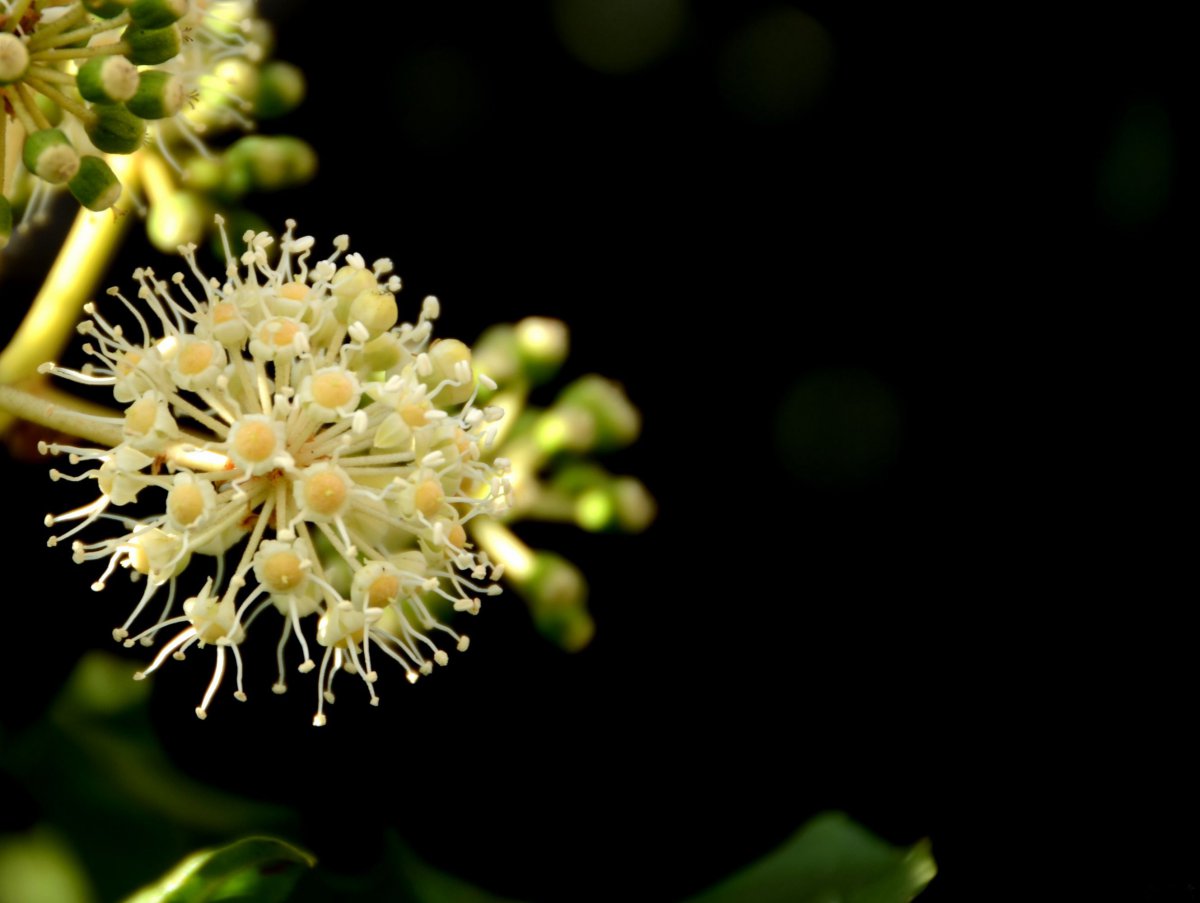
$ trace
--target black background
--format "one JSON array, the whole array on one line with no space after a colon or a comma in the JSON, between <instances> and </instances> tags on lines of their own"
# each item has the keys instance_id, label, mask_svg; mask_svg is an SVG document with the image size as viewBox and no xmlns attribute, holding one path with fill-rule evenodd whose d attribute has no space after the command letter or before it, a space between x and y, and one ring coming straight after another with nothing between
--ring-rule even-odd
<instances>
[{"instance_id":1,"label":"black background","mask_svg":"<svg viewBox=\"0 0 1200 903\"><path fill-rule=\"evenodd\" d=\"M502 596L473 625L473 647L435 680L389 694L378 711L347 694L325 731L311 730L309 693L275 699L253 670L247 707L220 696L205 724L191 714L208 672L169 666L156 676L152 708L165 747L192 773L247 794L295 803L305 812L305 841L334 869L361 870L381 854L379 826L393 825L432 862L499 892L541 899L599 899L627 893L634 873L646 898L677 899L765 852L818 810L838 807L897 844L931 836L941 871L928 900L971 900L1002 884L1076 889L1095 880L1129 899L1192 899L1196 831L1194 638L1186 626L1195 584L1179 581L1190 515L1180 432L1192 415L1184 307L1195 295L1183 244L1188 138L1181 121L1184 47L1180 24L1144 11L1110 18L1007 8L973 12L806 4L834 42L832 81L813 109L773 124L744 117L722 94L720 59L729 39L769 4L695 3L672 53L631 76L594 73L565 52L547 6L426 4L344 13L308 0L273 7L281 56L305 68L309 100L275 129L303 135L319 149L322 170L312 186L255 204L272 221L294 217L323 243L344 231L367 257L392 256L413 307L428 292L443 300L439 334L471 339L486 325L535 313L564 318L573 330L567 376L596 371L621 379L646 418L642 440L605 463L643 478L660 503L658 522L639 538L538 527L522 534L577 561L588 575L598 637L585 653L568 657L540 640L518 602ZM871 480L813 482L788 462L778 443L777 414L798 381L824 374L865 374L894 400L897 450ZM64 550L41 551L36 518L23 513L14 554L37 570L41 593L74 612L47 642L33 601L16 614L22 652L37 648L36 678L10 684L3 715L17 725L37 713L80 651L103 642L118 616L109 599L90 596ZM1136 222L1111 215L1100 185L1129 110L1161 110L1174 144L1167 200ZM122 281L150 252L131 239L109 281ZM40 497L41 467L21 472Z\"/></svg>"}]
</instances>

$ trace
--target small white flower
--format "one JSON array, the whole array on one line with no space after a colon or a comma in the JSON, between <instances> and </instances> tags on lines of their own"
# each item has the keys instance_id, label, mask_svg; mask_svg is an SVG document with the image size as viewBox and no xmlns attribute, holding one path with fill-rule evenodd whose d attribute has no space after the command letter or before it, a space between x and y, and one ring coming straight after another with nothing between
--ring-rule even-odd
<instances>
[{"instance_id":1,"label":"small white flower","mask_svg":"<svg viewBox=\"0 0 1200 903\"><path fill-rule=\"evenodd\" d=\"M430 346L431 321L439 305L426 302L416 323L399 323L390 260L377 260L370 270L356 254L337 266L349 243L340 236L330 257L312 262L312 239L293 237L293 222L278 242L279 260L272 262L275 239L266 233L246 233L247 251L235 260L219 219L228 265L223 283L202 273L191 246L181 249L192 275L160 281L150 269L136 270L137 302L111 290L138 323L139 341L89 307L90 320L81 327L94 363L81 371L45 364L42 370L84 384L110 386L125 414L114 419L123 440L113 449L50 445L42 450L67 455L100 485L101 498L74 511L47 518L47 524L74 523L49 544L73 538L74 559L105 564L93 588L101 590L118 567L146 581L142 598L113 636L129 645L153 642L161 630L179 627L141 677L194 646L215 648L215 672L196 714L203 718L223 678L227 652L236 660L237 699L244 699L241 642L261 613L272 608L284 616L274 691L286 691L286 644L293 635L301 649L301 673L315 669L303 620L315 617L320 659L316 724L324 724L338 670L360 675L373 705L378 702L372 656L381 653L401 664L411 681L449 660L439 641L465 650L469 640L437 620L431 602L475 614L481 596L495 594L498 569L468 542L465 526L474 516L504 511L509 497L506 476L479 453L484 430L497 414L474 406L477 379L466 346L449 340ZM177 579L196 560L209 575L202 590L173 615ZM89 543L74 538L87 527L116 522L118 534ZM130 630L165 587L166 600L157 617L133 637ZM136 500L162 512L138 518L108 513Z\"/></svg>"}]
</instances>

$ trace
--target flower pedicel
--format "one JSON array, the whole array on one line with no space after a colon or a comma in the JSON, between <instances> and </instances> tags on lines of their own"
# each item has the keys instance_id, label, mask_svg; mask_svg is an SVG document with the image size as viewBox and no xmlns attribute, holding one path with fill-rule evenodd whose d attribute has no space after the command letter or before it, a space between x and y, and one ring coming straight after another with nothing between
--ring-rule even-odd
<instances>
[{"instance_id":1,"label":"flower pedicel","mask_svg":"<svg viewBox=\"0 0 1200 903\"><path fill-rule=\"evenodd\" d=\"M149 268L136 271L138 305L109 289L136 321L137 339L88 304L84 351L97 361L76 371L47 363L41 370L82 384L111 386L124 417L98 417L95 432L111 431L113 442L107 449L43 443L42 450L91 467L71 476L52 469L52 479L95 480L102 495L82 508L46 518L47 525L72 524L48 543L71 541L74 561L104 563L93 589L101 590L119 566L147 584L134 610L113 635L125 644L152 643L160 631L177 629L138 679L194 647L215 649L213 676L196 714L203 719L233 654L237 699L244 700L241 642L262 613L273 608L283 616L274 691L285 692L287 641L294 636L302 657L299 672L316 669L303 622L315 619L319 662L316 725L324 724L338 670L359 675L375 705L376 664L380 652L400 663L411 682L449 660L444 645L465 651L469 639L438 620L430 604L445 599L457 611L479 612L480 596L498 594L501 566L470 545L464 525L478 515L499 513L508 506L507 461L483 458L503 410L475 404L478 384L495 385L473 370L468 346L454 339L430 340L439 302L426 297L416 323L400 323L395 294L401 286L388 259L368 266L340 235L330 256L311 264L313 238L295 237L289 221L276 265L269 262L270 234L247 232L240 267L225 239L225 282L204 276L191 245L182 248L197 288L180 272L164 283ZM200 590L175 611L177 578L197 559L210 571ZM119 534L90 542L77 538L87 527L118 524ZM166 597L150 627L137 624L156 595ZM148 503L157 513L140 518L121 513L135 503Z\"/></svg>"}]
</instances>

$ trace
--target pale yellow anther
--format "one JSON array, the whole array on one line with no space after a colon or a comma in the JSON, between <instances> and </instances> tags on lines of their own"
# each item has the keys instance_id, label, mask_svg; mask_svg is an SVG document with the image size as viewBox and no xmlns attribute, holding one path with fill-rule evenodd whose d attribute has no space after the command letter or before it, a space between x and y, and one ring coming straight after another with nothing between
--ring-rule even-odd
<instances>
[{"instance_id":1,"label":"pale yellow anther","mask_svg":"<svg viewBox=\"0 0 1200 903\"><path fill-rule=\"evenodd\" d=\"M296 322L281 318L274 318L264 322L259 328L258 337L262 343L279 347L284 347L293 342L300 327Z\"/></svg>"},{"instance_id":2,"label":"pale yellow anther","mask_svg":"<svg viewBox=\"0 0 1200 903\"><path fill-rule=\"evenodd\" d=\"M419 427L426 425L426 412L428 408L424 406L415 404L407 404L400 408L399 412L401 416L408 425L412 427Z\"/></svg>"},{"instance_id":3,"label":"pale yellow anther","mask_svg":"<svg viewBox=\"0 0 1200 903\"><path fill-rule=\"evenodd\" d=\"M367 591L367 606L375 608L385 608L398 597L400 589L400 583L397 576L385 573L374 580L370 585Z\"/></svg>"},{"instance_id":4,"label":"pale yellow anther","mask_svg":"<svg viewBox=\"0 0 1200 903\"><path fill-rule=\"evenodd\" d=\"M414 503L417 509L426 516L432 516L438 509L444 496L440 482L428 478L416 486L414 493Z\"/></svg>"},{"instance_id":5,"label":"pale yellow anther","mask_svg":"<svg viewBox=\"0 0 1200 903\"><path fill-rule=\"evenodd\" d=\"M275 454L277 447L277 436L271 426L261 421L243 421L236 426L231 439L232 452L239 458L252 463L260 463L266 461Z\"/></svg>"},{"instance_id":6,"label":"pale yellow anther","mask_svg":"<svg viewBox=\"0 0 1200 903\"><path fill-rule=\"evenodd\" d=\"M272 592L281 593L292 590L303 582L306 576L301 559L294 551L279 551L266 558L261 568L260 575L263 582Z\"/></svg>"},{"instance_id":7,"label":"pale yellow anther","mask_svg":"<svg viewBox=\"0 0 1200 903\"><path fill-rule=\"evenodd\" d=\"M307 507L311 512L328 517L336 516L343 508L347 499L347 488L344 478L335 471L325 471L308 476L304 483L304 499Z\"/></svg>"},{"instance_id":8,"label":"pale yellow anther","mask_svg":"<svg viewBox=\"0 0 1200 903\"><path fill-rule=\"evenodd\" d=\"M317 404L323 407L333 409L339 408L351 402L355 394L355 384L346 374L338 372L325 372L314 377L312 383L312 397Z\"/></svg>"},{"instance_id":9,"label":"pale yellow anther","mask_svg":"<svg viewBox=\"0 0 1200 903\"><path fill-rule=\"evenodd\" d=\"M180 373L186 376L192 376L200 374L208 368L212 362L215 355L215 349L210 343L199 341L186 343L181 350L176 361L176 365Z\"/></svg>"}]
</instances>

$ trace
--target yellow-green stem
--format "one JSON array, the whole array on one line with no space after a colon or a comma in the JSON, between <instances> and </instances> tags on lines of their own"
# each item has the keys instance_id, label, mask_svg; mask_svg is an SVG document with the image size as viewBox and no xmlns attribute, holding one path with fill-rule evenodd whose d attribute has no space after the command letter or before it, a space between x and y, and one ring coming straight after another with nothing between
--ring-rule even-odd
<instances>
[{"instance_id":1,"label":"yellow-green stem","mask_svg":"<svg viewBox=\"0 0 1200 903\"><path fill-rule=\"evenodd\" d=\"M30 57L32 62L43 63L49 61L56 61L88 58L107 55L128 54L132 48L125 42L78 48L63 48L40 51Z\"/></svg>"},{"instance_id":2,"label":"yellow-green stem","mask_svg":"<svg viewBox=\"0 0 1200 903\"><path fill-rule=\"evenodd\" d=\"M55 400L11 386L0 385L0 407L10 420L15 417L106 446L114 447L124 441L120 423L106 422L73 407L64 406ZM54 398L65 398L74 403L70 396L55 392Z\"/></svg>"},{"instance_id":3,"label":"yellow-green stem","mask_svg":"<svg viewBox=\"0 0 1200 903\"><path fill-rule=\"evenodd\" d=\"M469 522L469 528L472 536L481 548L495 561L504 565L507 578L515 585L520 586L527 582L534 572L535 562L535 553L506 526L488 517L476 517Z\"/></svg>"},{"instance_id":4,"label":"yellow-green stem","mask_svg":"<svg viewBox=\"0 0 1200 903\"><path fill-rule=\"evenodd\" d=\"M32 39L31 43L51 37L72 27L78 22L86 19L87 14L82 5L79 4L59 18L47 25L40 25L36 33ZM47 6L57 4L43 4Z\"/></svg>"},{"instance_id":5,"label":"yellow-green stem","mask_svg":"<svg viewBox=\"0 0 1200 903\"><path fill-rule=\"evenodd\" d=\"M110 20L102 20L72 31L57 35L39 41L35 39L30 42L30 50L32 54L36 54L40 51L83 41L97 34L122 28L131 21L130 13L126 11Z\"/></svg>"},{"instance_id":6,"label":"yellow-green stem","mask_svg":"<svg viewBox=\"0 0 1200 903\"><path fill-rule=\"evenodd\" d=\"M19 83L14 86L35 122L36 122L39 129L49 129L52 127L49 120L36 103L36 96L33 90L25 83Z\"/></svg>"},{"instance_id":7,"label":"yellow-green stem","mask_svg":"<svg viewBox=\"0 0 1200 903\"><path fill-rule=\"evenodd\" d=\"M10 33L14 31L30 4L32 0L17 0L17 2L10 12L9 16L4 25L3 30Z\"/></svg>"},{"instance_id":8,"label":"yellow-green stem","mask_svg":"<svg viewBox=\"0 0 1200 903\"><path fill-rule=\"evenodd\" d=\"M27 133L37 132L39 127L25 106L18 89L20 85L7 89L0 89L0 96L7 98L12 107L15 114Z\"/></svg>"},{"instance_id":9,"label":"yellow-green stem","mask_svg":"<svg viewBox=\"0 0 1200 903\"><path fill-rule=\"evenodd\" d=\"M0 352L0 384L11 385L32 377L41 363L58 358L73 332L83 305L91 295L109 262L120 238L132 218L107 212L94 213L81 209L39 293L7 348ZM110 164L125 190L124 198L138 189L138 154L110 158ZM0 413L0 432L9 425L11 418Z\"/></svg>"},{"instance_id":10,"label":"yellow-green stem","mask_svg":"<svg viewBox=\"0 0 1200 903\"><path fill-rule=\"evenodd\" d=\"M99 117L84 105L74 100L38 77L31 73L26 76L27 83L36 90L50 99L60 107L76 116L85 126L91 127Z\"/></svg>"}]
</instances>

